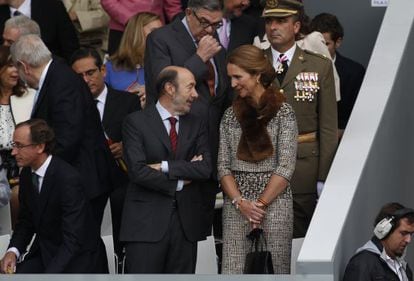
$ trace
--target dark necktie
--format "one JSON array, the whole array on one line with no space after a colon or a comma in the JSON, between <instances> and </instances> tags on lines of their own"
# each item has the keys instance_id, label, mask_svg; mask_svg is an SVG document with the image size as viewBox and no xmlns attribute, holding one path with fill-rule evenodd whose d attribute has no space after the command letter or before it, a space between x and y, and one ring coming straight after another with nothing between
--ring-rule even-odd
<instances>
[{"instance_id":1,"label":"dark necktie","mask_svg":"<svg viewBox=\"0 0 414 281\"><path fill-rule=\"evenodd\" d=\"M169 117L168 119L170 122L171 126L169 134L170 139L171 143L172 150L174 154L175 154L177 146L178 134L177 136L176 125L177 119L174 117Z\"/></svg>"},{"instance_id":2,"label":"dark necktie","mask_svg":"<svg viewBox=\"0 0 414 281\"><path fill-rule=\"evenodd\" d=\"M14 11L13 16L15 16L13 17L18 16L23 14L19 11L18 10Z\"/></svg>"},{"instance_id":3,"label":"dark necktie","mask_svg":"<svg viewBox=\"0 0 414 281\"><path fill-rule=\"evenodd\" d=\"M211 97L215 96L215 74L214 67L210 60L209 59L206 63L208 68L208 75L207 79L210 95Z\"/></svg>"},{"instance_id":4,"label":"dark necktie","mask_svg":"<svg viewBox=\"0 0 414 281\"><path fill-rule=\"evenodd\" d=\"M288 70L288 59L286 55L284 54L280 54L278 60L279 64L276 70L277 78L279 81L280 85L281 85Z\"/></svg>"},{"instance_id":5,"label":"dark necktie","mask_svg":"<svg viewBox=\"0 0 414 281\"><path fill-rule=\"evenodd\" d=\"M39 175L35 174L37 173L32 172L31 178L34 191L35 191L35 194L39 194Z\"/></svg>"}]
</instances>

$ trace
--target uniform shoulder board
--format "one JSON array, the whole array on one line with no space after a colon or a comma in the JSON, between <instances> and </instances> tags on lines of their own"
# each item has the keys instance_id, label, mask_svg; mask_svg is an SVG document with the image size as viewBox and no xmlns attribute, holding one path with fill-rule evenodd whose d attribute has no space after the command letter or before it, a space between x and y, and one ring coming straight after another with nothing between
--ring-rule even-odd
<instances>
[{"instance_id":1,"label":"uniform shoulder board","mask_svg":"<svg viewBox=\"0 0 414 281\"><path fill-rule=\"evenodd\" d=\"M331 59L326 56L326 55L315 52L310 50L304 49L304 51L305 53L319 57L323 59L329 60Z\"/></svg>"}]
</instances>

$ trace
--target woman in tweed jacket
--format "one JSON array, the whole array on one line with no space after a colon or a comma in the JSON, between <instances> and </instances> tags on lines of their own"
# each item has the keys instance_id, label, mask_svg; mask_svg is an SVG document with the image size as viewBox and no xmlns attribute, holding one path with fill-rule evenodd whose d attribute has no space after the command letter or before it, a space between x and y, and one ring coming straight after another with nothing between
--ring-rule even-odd
<instances>
[{"instance_id":1,"label":"woman in tweed jacket","mask_svg":"<svg viewBox=\"0 0 414 281\"><path fill-rule=\"evenodd\" d=\"M243 273L245 257L249 250L250 243L246 236L252 229L258 227L263 228L267 242L268 249L272 254L274 270L276 274L290 274L290 260L293 223L293 208L292 197L289 182L295 167L297 140L297 128L295 115L290 105L284 103L284 97L272 83L276 76L275 72L272 66L264 55L263 51L251 45L244 45L233 51L228 58L227 70L230 77L232 86L237 93L237 97L230 108L226 111L221 122L220 131L220 142L218 160L218 170L220 182L225 195L223 210L223 258L222 273L227 274L239 274Z\"/></svg>"}]
</instances>

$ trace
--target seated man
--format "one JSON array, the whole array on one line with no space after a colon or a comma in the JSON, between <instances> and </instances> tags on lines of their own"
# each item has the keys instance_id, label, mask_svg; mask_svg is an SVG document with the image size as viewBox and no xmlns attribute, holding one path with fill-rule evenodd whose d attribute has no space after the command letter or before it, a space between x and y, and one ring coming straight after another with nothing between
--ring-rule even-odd
<instances>
[{"instance_id":1,"label":"seated man","mask_svg":"<svg viewBox=\"0 0 414 281\"><path fill-rule=\"evenodd\" d=\"M412 275L412 271L404 259L406 248L411 241L414 230L414 210L407 208L398 203L389 203L382 207L375 221L374 236L362 247L358 249L356 254L350 260L346 268L343 281L382 280L397 280L406 281L413 280Z\"/></svg>"},{"instance_id":2,"label":"seated man","mask_svg":"<svg viewBox=\"0 0 414 281\"><path fill-rule=\"evenodd\" d=\"M51 155L54 147L55 138L52 130L43 119L31 119L17 125L13 137L13 148L12 153L15 157L18 165L23 168L20 175L20 192L19 196L20 204L19 216L7 251L1 262L1 271L7 273L102 273L107 269L106 259L99 247L99 238L94 230L94 219L83 190L81 177L73 167L57 157ZM16 262L25 252L32 239L33 235L36 235L28 253L20 263Z\"/></svg>"}]
</instances>

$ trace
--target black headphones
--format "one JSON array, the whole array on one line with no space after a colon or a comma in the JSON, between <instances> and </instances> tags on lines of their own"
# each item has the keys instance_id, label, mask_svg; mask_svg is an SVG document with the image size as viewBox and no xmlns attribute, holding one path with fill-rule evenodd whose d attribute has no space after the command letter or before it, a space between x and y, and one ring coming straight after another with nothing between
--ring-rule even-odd
<instances>
[{"instance_id":1,"label":"black headphones","mask_svg":"<svg viewBox=\"0 0 414 281\"><path fill-rule=\"evenodd\" d=\"M396 227L398 220L408 215L409 214L414 214L414 210L410 208L404 208L396 211L392 214L387 216L377 223L374 229L374 234L377 238L381 240L386 238L389 234L391 234L395 227Z\"/></svg>"}]
</instances>

